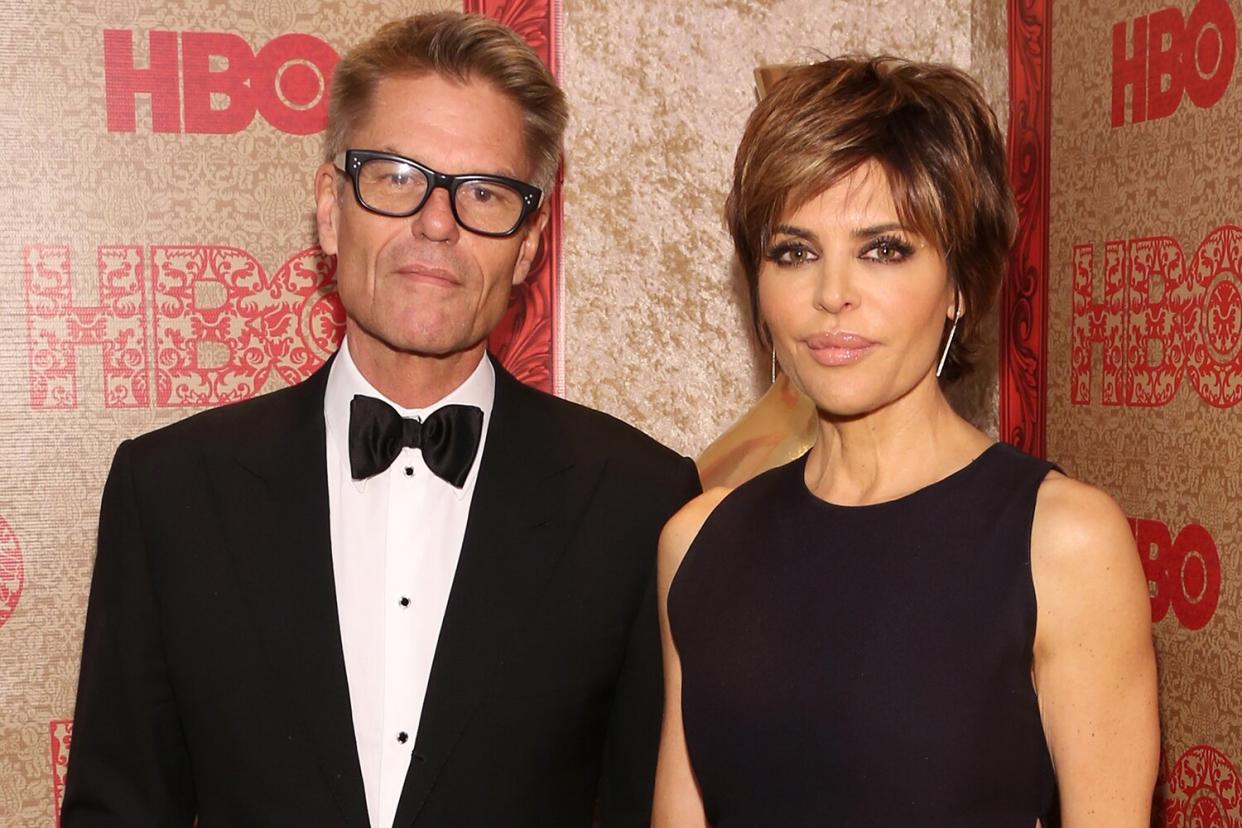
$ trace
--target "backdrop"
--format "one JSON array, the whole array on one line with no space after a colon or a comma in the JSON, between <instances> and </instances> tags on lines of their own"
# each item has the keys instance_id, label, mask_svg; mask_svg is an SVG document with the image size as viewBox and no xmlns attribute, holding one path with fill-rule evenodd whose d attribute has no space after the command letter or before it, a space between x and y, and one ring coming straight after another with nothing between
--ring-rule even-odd
<instances>
[{"instance_id":1,"label":"backdrop","mask_svg":"<svg viewBox=\"0 0 1242 828\"><path fill-rule=\"evenodd\" d=\"M288 384L310 372L333 348L341 319L332 293L332 263L319 257L313 236L311 174L318 161L326 85L339 55L387 19L426 9L464 7L458 0L195 2L188 0L0 0L0 155L7 164L0 196L0 825L54 826L68 750L81 636L102 481L117 442L210 406ZM554 67L572 100L562 216L545 239L539 274L516 301L493 346L522 378L626 418L684 453L695 454L749 406L766 384L752 354L720 217L733 152L753 101L752 68L848 51L882 51L953 62L980 75L1003 111L1005 90L1005 15L1001 0L928 0L913 8L904 0L713 0L697 3L518 0L467 0L465 7L498 16L522 32ZM985 374L966 407L978 421L995 429L993 379Z\"/></svg>"},{"instance_id":2,"label":"backdrop","mask_svg":"<svg viewBox=\"0 0 1242 828\"><path fill-rule=\"evenodd\" d=\"M1058 461L1068 473L1108 489L1128 513L1147 575L1159 666L1164 749L1161 795L1154 822L1174 826L1242 826L1242 716L1242 638L1239 504L1242 493L1242 252L1242 140L1242 91L1237 76L1239 3L1235 0L1119 0L1106 4L1015 0L1012 22L1014 172L1025 222L1005 301L1000 430L1004 438Z\"/></svg>"}]
</instances>

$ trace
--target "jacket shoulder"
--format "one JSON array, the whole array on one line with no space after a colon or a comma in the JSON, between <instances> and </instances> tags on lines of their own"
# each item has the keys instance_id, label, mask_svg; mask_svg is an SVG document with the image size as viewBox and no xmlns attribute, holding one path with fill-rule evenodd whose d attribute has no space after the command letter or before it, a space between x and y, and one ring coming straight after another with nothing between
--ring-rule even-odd
<instances>
[{"instance_id":1,"label":"jacket shoulder","mask_svg":"<svg viewBox=\"0 0 1242 828\"><path fill-rule=\"evenodd\" d=\"M191 451L195 453L217 450L240 443L263 442L287 430L299 419L311 415L322 416L322 391L316 396L313 377L304 382L244 400L199 412L175 422L140 435L129 441L134 457L141 458L178 456Z\"/></svg>"},{"instance_id":2,"label":"jacket shoulder","mask_svg":"<svg viewBox=\"0 0 1242 828\"><path fill-rule=\"evenodd\" d=\"M614 416L587 406L533 389L527 388L527 403L545 410L541 415L549 418L557 431L575 455L593 457L626 467L643 468L683 468L691 464L690 460L634 426Z\"/></svg>"}]
</instances>

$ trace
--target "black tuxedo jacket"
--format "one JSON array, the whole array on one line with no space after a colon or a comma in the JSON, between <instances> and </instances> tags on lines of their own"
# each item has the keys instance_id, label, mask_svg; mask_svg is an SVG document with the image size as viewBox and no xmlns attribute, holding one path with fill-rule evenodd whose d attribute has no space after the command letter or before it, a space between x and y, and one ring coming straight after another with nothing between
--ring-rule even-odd
<instances>
[{"instance_id":1,"label":"black tuxedo jacket","mask_svg":"<svg viewBox=\"0 0 1242 828\"><path fill-rule=\"evenodd\" d=\"M104 490L62 820L64 826L190 826L197 814L201 828L272 826L365 828L368 822L338 625L331 559L323 410L327 365L303 384L197 416L120 445ZM665 519L700 489L693 464L615 419L528 388L498 368L495 403L464 541L432 668L421 723L394 825L411 826L591 826L594 813L603 826L648 824L662 697L654 586L655 541Z\"/></svg>"}]
</instances>

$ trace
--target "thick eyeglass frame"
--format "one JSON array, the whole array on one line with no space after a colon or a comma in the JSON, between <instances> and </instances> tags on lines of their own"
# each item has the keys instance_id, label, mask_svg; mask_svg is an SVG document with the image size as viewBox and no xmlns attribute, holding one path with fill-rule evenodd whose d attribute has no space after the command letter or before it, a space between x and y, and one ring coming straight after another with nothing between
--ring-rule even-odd
<instances>
[{"instance_id":1,"label":"thick eyeglass frame","mask_svg":"<svg viewBox=\"0 0 1242 828\"><path fill-rule=\"evenodd\" d=\"M520 229L528 217L540 206L542 195L540 188L517 179L491 174L443 174L415 160L396 154L371 150L349 149L335 158L334 165L351 179L356 202L369 212L387 217L402 218L413 216L423 208L435 189L443 188L449 193L449 202L453 217L460 227L478 235L496 238L510 237ZM377 208L366 202L361 193L359 173L365 162L378 159L405 164L423 173L428 185L423 197L416 206L407 211L393 212ZM480 230L464 222L458 212L456 201L457 190L463 184L477 181L497 183L510 187L521 195L521 213L511 228L502 232Z\"/></svg>"}]
</instances>

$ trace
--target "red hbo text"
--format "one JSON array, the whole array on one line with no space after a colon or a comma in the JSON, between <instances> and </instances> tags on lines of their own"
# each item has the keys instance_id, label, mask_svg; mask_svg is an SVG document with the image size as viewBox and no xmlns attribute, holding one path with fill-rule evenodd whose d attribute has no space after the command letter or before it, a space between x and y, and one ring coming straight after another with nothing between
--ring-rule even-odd
<instances>
[{"instance_id":1,"label":"red hbo text","mask_svg":"<svg viewBox=\"0 0 1242 828\"><path fill-rule=\"evenodd\" d=\"M135 102L138 95L149 95L153 131L159 133L236 133L248 128L257 112L273 127L286 133L302 135L322 131L326 123L330 77L339 57L333 47L312 35L294 33L279 35L255 52L245 40L233 33L149 31L147 65L138 67L134 49L134 32L111 28L103 32L104 70L108 132L134 132L136 128Z\"/></svg>"},{"instance_id":2,"label":"red hbo text","mask_svg":"<svg viewBox=\"0 0 1242 828\"><path fill-rule=\"evenodd\" d=\"M1112 33L1112 82L1111 123L1114 128L1127 123L1127 91L1129 122L1135 123L1167 117L1177 111L1186 95L1200 108L1209 108L1220 100L1230 82L1236 61L1237 27L1228 0L1200 0L1186 18L1178 8L1171 7L1115 24Z\"/></svg>"},{"instance_id":3,"label":"red hbo text","mask_svg":"<svg viewBox=\"0 0 1242 828\"><path fill-rule=\"evenodd\" d=\"M16 533L4 518L0 515L0 628L4 625L16 609L22 593L24 582L24 566L21 546Z\"/></svg>"},{"instance_id":4,"label":"red hbo text","mask_svg":"<svg viewBox=\"0 0 1242 828\"><path fill-rule=\"evenodd\" d=\"M1182 627L1192 630L1203 629L1211 619L1217 607L1221 588L1220 558L1213 538L1205 528L1195 522L1185 527L1174 538L1166 524L1158 520L1131 517L1129 521L1149 584L1153 623L1164 619L1171 607Z\"/></svg>"},{"instance_id":5,"label":"red hbo text","mask_svg":"<svg viewBox=\"0 0 1242 828\"><path fill-rule=\"evenodd\" d=\"M64 792L66 773L73 729L72 720L66 719L57 719L49 722L50 750L56 823L59 828Z\"/></svg>"},{"instance_id":6,"label":"red hbo text","mask_svg":"<svg viewBox=\"0 0 1242 828\"><path fill-rule=\"evenodd\" d=\"M324 257L317 246L297 252L271 274L248 252L234 247L193 245L99 245L96 255L97 299L82 301L74 296L74 269L68 246L32 246L24 250L24 278L28 339L30 405L35 409L77 408L78 354L85 346L101 351L104 403L107 408L213 406L247 398L261 391L274 372L286 385L298 382L319 367L340 342L345 320L335 289L335 258Z\"/></svg>"},{"instance_id":7,"label":"red hbo text","mask_svg":"<svg viewBox=\"0 0 1242 828\"><path fill-rule=\"evenodd\" d=\"M1242 228L1228 224L1210 231L1188 258L1178 241L1163 235L1107 242L1100 257L1094 244L1075 244L1072 257L1071 403L1086 406L1093 402L1092 375L1097 365L1102 365L1102 404L1135 407L1166 406L1186 383L1208 405L1229 409L1242 399Z\"/></svg>"}]
</instances>

